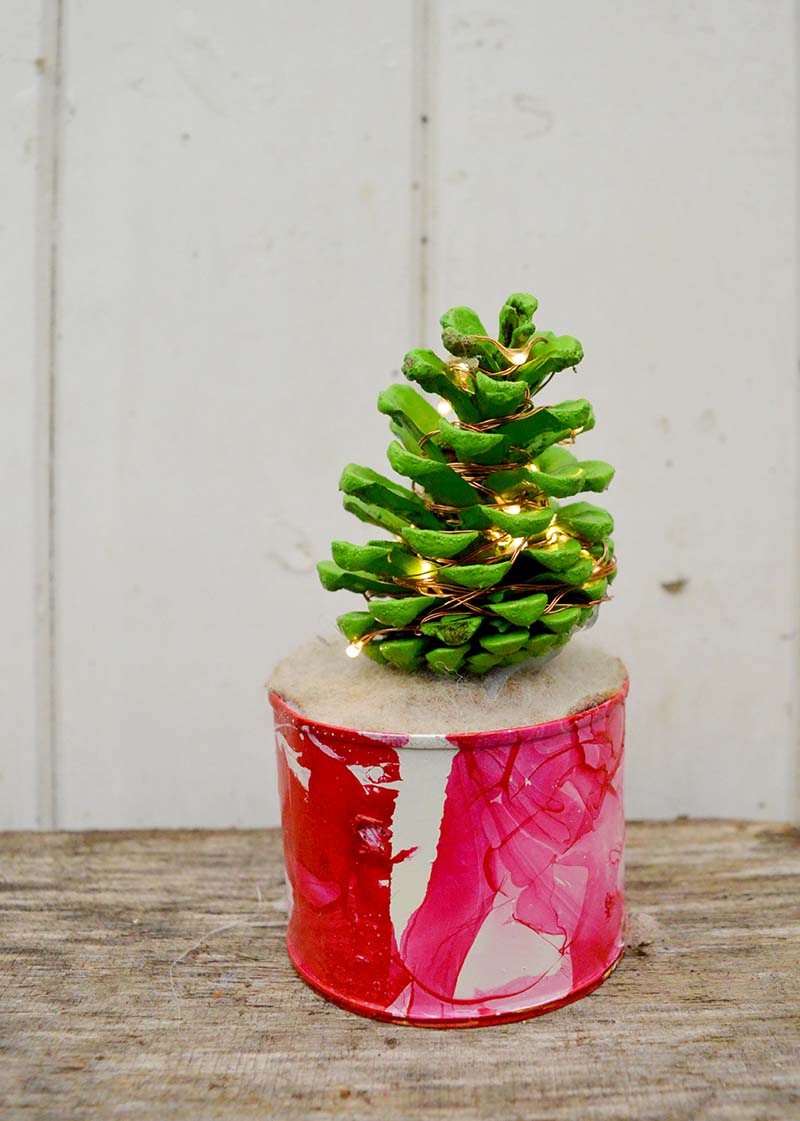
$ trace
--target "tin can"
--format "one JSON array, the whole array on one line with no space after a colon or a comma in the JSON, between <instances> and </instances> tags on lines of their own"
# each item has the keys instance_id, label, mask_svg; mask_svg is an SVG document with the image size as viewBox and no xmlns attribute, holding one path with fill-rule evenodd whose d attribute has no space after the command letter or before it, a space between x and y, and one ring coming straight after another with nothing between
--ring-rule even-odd
<instances>
[{"instance_id":1,"label":"tin can","mask_svg":"<svg viewBox=\"0 0 800 1121\"><path fill-rule=\"evenodd\" d=\"M269 694L274 711L289 911L287 948L297 972L312 988L339 1006L376 1019L423 1026L473 1026L514 1021L555 1009L593 991L611 974L623 951L624 896L622 771L626 683L606 702L563 719L526 727L456 735L382 734L319 723L294 711L279 694Z\"/></svg>"}]
</instances>

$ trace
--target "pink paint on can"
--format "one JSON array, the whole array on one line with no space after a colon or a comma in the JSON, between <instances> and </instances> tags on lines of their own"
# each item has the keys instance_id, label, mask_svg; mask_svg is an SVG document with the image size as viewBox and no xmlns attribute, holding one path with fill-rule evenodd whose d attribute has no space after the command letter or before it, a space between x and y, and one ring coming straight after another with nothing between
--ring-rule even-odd
<instances>
[{"instance_id":1,"label":"pink paint on can","mask_svg":"<svg viewBox=\"0 0 800 1121\"><path fill-rule=\"evenodd\" d=\"M290 903L287 946L294 967L311 986L335 1004L374 1018L424 1026L473 1026L521 1019L556 1008L592 991L610 974L622 954L624 905L622 769L626 683L615 696L596 707L561 720L509 730L443 736L370 734L308 720L273 693L285 860Z\"/></svg>"}]
</instances>

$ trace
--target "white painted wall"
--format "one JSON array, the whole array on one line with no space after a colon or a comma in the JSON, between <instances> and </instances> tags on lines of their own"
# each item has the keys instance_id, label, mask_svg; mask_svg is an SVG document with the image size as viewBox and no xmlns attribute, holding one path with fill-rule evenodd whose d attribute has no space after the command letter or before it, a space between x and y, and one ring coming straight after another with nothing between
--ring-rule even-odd
<instances>
[{"instance_id":1,"label":"white painted wall","mask_svg":"<svg viewBox=\"0 0 800 1121\"><path fill-rule=\"evenodd\" d=\"M3 214L1 236L6 363L0 376L4 500L0 546L11 567L0 588L2 709L11 720L0 741L0 826L258 825L278 821L269 718L261 683L287 646L328 627L345 604L319 589L312 568L332 537L359 533L339 507L337 473L349 458L381 468L388 435L373 399L397 372L405 348L436 343L436 316L451 303L473 302L491 318L509 290L530 289L541 298L541 324L581 336L588 358L560 391L594 400L599 427L580 444L619 467L608 502L618 519L622 574L595 634L622 652L631 667L628 814L793 817L797 748L798 536L794 20L790 0L598 5L586 2L270 2L42 0L42 10L15 0L2 8ZM684 591L669 595L661 584L683 578Z\"/></svg>"},{"instance_id":2,"label":"white painted wall","mask_svg":"<svg viewBox=\"0 0 800 1121\"><path fill-rule=\"evenodd\" d=\"M37 346L37 338L47 335L46 324L37 319L37 308L46 306L46 293L41 289L37 232L41 197L48 193L41 179L45 143L40 140L41 85L47 80L34 61L41 56L39 12L26 0L9 0L0 7L0 296L0 480L3 488L0 503L0 784L0 828L23 828L37 821L37 713L35 679L46 617L46 585L37 598L37 581L40 577L38 525L46 519L46 475L36 465L47 461L46 425L37 424L38 416L45 415L40 395L46 348Z\"/></svg>"},{"instance_id":3,"label":"white painted wall","mask_svg":"<svg viewBox=\"0 0 800 1121\"><path fill-rule=\"evenodd\" d=\"M587 356L573 381L564 375L558 389L566 397L587 395L594 403L598 427L579 442L588 454L612 460L619 471L607 501L617 519L621 574L596 632L621 652L630 666L628 806L636 815L678 813L782 817L791 815L797 741L798 555L796 173L793 7L788 0L680 3L623 1L612 6L573 2L550 6L507 0L489 5L446 2L438 7L437 40L432 311L447 305L452 293L491 312L504 289L533 290L540 298L541 323L582 338ZM686 579L685 591L669 595L661 584Z\"/></svg>"}]
</instances>

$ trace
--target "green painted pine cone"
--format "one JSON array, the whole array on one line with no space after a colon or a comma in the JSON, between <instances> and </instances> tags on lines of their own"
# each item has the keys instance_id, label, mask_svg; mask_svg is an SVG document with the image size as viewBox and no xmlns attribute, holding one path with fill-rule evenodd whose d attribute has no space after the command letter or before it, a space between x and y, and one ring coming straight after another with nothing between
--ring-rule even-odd
<instances>
[{"instance_id":1,"label":"green painted pine cone","mask_svg":"<svg viewBox=\"0 0 800 1121\"><path fill-rule=\"evenodd\" d=\"M432 403L410 385L393 385L379 395L378 409L388 416L394 440L387 451L390 464L409 484L394 482L369 468L350 464L339 480L346 510L393 536L360 545L334 541L331 560L317 566L324 588L362 593L367 607L341 615L337 621L352 656L363 652L377 662L406 671L429 671L441 674L483 674L494 668L550 656L594 617L616 573L612 517L602 508L575 496L607 489L614 469L602 460L580 460L564 445L595 425L591 404L581 398L543 407L534 399L555 374L580 362L584 353L577 339L538 330L532 321L538 302L527 294L512 294L502 308L497 339L490 338L475 312L466 307L450 309L441 319L447 360L425 349L408 352L402 366L406 378L439 399Z\"/></svg>"}]
</instances>

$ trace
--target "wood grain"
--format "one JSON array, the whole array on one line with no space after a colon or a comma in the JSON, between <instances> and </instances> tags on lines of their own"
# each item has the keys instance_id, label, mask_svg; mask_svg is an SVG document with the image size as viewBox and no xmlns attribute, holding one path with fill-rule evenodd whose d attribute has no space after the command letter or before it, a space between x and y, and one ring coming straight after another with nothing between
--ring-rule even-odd
<instances>
[{"instance_id":1,"label":"wood grain","mask_svg":"<svg viewBox=\"0 0 800 1121\"><path fill-rule=\"evenodd\" d=\"M630 825L628 851L631 946L617 973L594 995L555 1013L520 1024L466 1031L419 1030L376 1023L341 1011L316 996L294 974L284 952L285 907L279 832L181 832L0 835L0 1115L4 1121L19 1118L255 1119L286 1118L485 1119L489 1121L622 1121L746 1121L800 1117L796 983L798 966L800 835L788 827L750 823L680 821Z\"/></svg>"}]
</instances>

